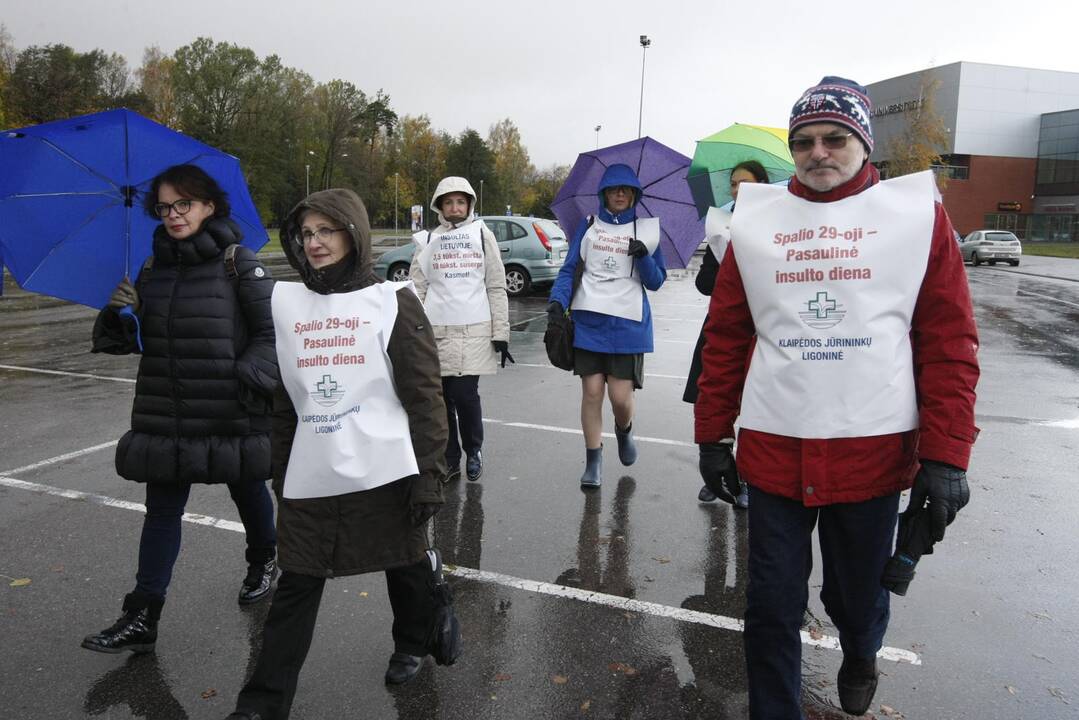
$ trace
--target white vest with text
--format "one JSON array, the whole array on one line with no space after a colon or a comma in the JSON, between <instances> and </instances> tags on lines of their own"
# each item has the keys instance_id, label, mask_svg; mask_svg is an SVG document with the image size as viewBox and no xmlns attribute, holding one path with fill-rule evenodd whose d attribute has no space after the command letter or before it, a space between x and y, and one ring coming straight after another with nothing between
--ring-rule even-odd
<instances>
[{"instance_id":1,"label":"white vest with text","mask_svg":"<svg viewBox=\"0 0 1079 720\"><path fill-rule=\"evenodd\" d=\"M484 225L481 220L474 220L468 224L441 232L420 232L413 236L419 255L419 264L428 282L423 309L433 325L468 325L491 321L491 314L486 287L485 261L482 232Z\"/></svg>"},{"instance_id":2,"label":"white vest with text","mask_svg":"<svg viewBox=\"0 0 1079 720\"><path fill-rule=\"evenodd\" d=\"M764 184L742 184L731 228L731 242L758 335L742 398L740 427L781 435L817 439L882 435L915 429L919 423L910 335L914 309L927 266L934 225L934 181L930 171L884 181L856 195L832 202L809 202L790 193L787 188Z\"/></svg>"},{"instance_id":3,"label":"white vest with text","mask_svg":"<svg viewBox=\"0 0 1079 720\"><path fill-rule=\"evenodd\" d=\"M635 229L633 222L617 225L596 219L586 231L580 243L580 262L586 263L580 286L572 298L571 309L586 310L640 322L643 316L643 288L632 257L628 256L628 246L634 236L647 247L649 254L653 253L660 242L660 222L658 218L637 218Z\"/></svg>"}]
</instances>

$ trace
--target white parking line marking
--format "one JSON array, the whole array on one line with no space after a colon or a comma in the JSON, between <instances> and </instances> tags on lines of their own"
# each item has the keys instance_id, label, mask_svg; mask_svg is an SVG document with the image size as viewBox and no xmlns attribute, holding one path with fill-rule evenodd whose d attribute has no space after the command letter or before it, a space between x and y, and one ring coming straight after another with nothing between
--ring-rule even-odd
<instances>
[{"instance_id":1,"label":"white parking line marking","mask_svg":"<svg viewBox=\"0 0 1079 720\"><path fill-rule=\"evenodd\" d=\"M38 469L38 468L72 459L104 449L116 446L119 440L112 441L57 456L35 463L6 471L0 474L5 475L15 475Z\"/></svg>"},{"instance_id":2,"label":"white parking line marking","mask_svg":"<svg viewBox=\"0 0 1079 720\"><path fill-rule=\"evenodd\" d=\"M135 384L136 379L123 378L84 373L61 371L38 368L0 364L0 369L46 374L102 380Z\"/></svg>"},{"instance_id":3,"label":"white parking line marking","mask_svg":"<svg viewBox=\"0 0 1079 720\"><path fill-rule=\"evenodd\" d=\"M446 570L452 575L464 579L495 584L524 591L583 602L736 632L744 632L743 620L612 595L459 566L447 566ZM145 513L145 505L100 495L71 490L0 476L0 485L68 499L87 501L106 506ZM182 517L185 522L241 533L245 532L242 523L201 515L186 513ZM915 653L898 648L884 647L877 654L881 659L921 666L920 657ZM802 644L834 650L840 649L838 637L823 635L818 638L811 637L807 631L801 631Z\"/></svg>"},{"instance_id":4,"label":"white parking line marking","mask_svg":"<svg viewBox=\"0 0 1079 720\"><path fill-rule=\"evenodd\" d=\"M583 435L582 430L573 428L518 422L505 421L487 418L483 418L483 422L517 428L531 429L570 434ZM695 443L659 438L634 435L636 441L683 447L696 447ZM603 433L602 436L606 438L615 438L614 433Z\"/></svg>"}]
</instances>

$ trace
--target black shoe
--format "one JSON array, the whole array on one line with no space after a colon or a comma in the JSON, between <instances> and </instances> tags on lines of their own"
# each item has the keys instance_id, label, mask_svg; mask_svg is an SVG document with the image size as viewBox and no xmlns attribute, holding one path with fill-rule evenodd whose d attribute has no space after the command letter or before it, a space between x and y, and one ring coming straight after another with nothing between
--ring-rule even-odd
<instances>
[{"instance_id":1,"label":"black shoe","mask_svg":"<svg viewBox=\"0 0 1079 720\"><path fill-rule=\"evenodd\" d=\"M224 720L262 720L262 716L257 713L249 713L237 711L227 716Z\"/></svg>"},{"instance_id":2,"label":"black shoe","mask_svg":"<svg viewBox=\"0 0 1079 720\"><path fill-rule=\"evenodd\" d=\"M873 699L878 682L878 674L875 657L868 659L857 659L844 657L837 679L837 688L841 706L844 711L851 715L860 716L866 713Z\"/></svg>"},{"instance_id":3,"label":"black shoe","mask_svg":"<svg viewBox=\"0 0 1079 720\"><path fill-rule=\"evenodd\" d=\"M271 595L277 576L277 565L275 557L265 562L249 564L248 572L242 583L238 596L238 603L243 606L258 602Z\"/></svg>"},{"instance_id":4,"label":"black shoe","mask_svg":"<svg viewBox=\"0 0 1079 720\"><path fill-rule=\"evenodd\" d=\"M136 653L152 652L156 646L157 626L163 601L150 598L132 593L125 597L122 616L110 627L95 634L85 637L81 644L83 648L99 652L114 654L127 650Z\"/></svg>"},{"instance_id":5,"label":"black shoe","mask_svg":"<svg viewBox=\"0 0 1079 720\"><path fill-rule=\"evenodd\" d=\"M710 490L707 486L702 486L698 494L698 500L701 502L712 502L717 499L717 495Z\"/></svg>"},{"instance_id":6,"label":"black shoe","mask_svg":"<svg viewBox=\"0 0 1079 720\"><path fill-rule=\"evenodd\" d=\"M423 658L398 652L394 652L391 656L385 675L385 684L400 685L409 681L418 673L422 666Z\"/></svg>"},{"instance_id":7,"label":"black shoe","mask_svg":"<svg viewBox=\"0 0 1079 720\"><path fill-rule=\"evenodd\" d=\"M448 463L448 472L443 482L447 483L459 480L461 476L460 460L455 461L457 462Z\"/></svg>"},{"instance_id":8,"label":"black shoe","mask_svg":"<svg viewBox=\"0 0 1079 720\"><path fill-rule=\"evenodd\" d=\"M480 479L483 473L482 458L482 452L478 450L473 454L467 455L466 460L466 473L469 481L476 481Z\"/></svg>"}]
</instances>

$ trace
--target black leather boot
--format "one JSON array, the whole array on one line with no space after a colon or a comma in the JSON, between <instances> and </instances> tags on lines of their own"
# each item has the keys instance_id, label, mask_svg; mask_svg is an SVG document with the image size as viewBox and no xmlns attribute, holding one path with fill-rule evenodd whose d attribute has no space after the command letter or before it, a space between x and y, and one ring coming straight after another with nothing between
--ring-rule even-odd
<instances>
[{"instance_id":1,"label":"black leather boot","mask_svg":"<svg viewBox=\"0 0 1079 720\"><path fill-rule=\"evenodd\" d=\"M272 557L264 562L249 562L249 568L238 595L238 604L243 605L248 605L256 603L270 596L274 588L277 577L277 567L276 558Z\"/></svg>"},{"instance_id":2,"label":"black leather boot","mask_svg":"<svg viewBox=\"0 0 1079 720\"><path fill-rule=\"evenodd\" d=\"M424 658L410 655L398 652L394 652L391 656L385 675L385 683L395 685L404 684L413 678L421 669Z\"/></svg>"},{"instance_id":3,"label":"black leather boot","mask_svg":"<svg viewBox=\"0 0 1079 720\"><path fill-rule=\"evenodd\" d=\"M158 621L163 603L162 599L140 593L136 591L125 596L122 616L110 627L95 634L87 636L82 642L81 647L94 651L113 654L127 650L136 653L153 652L156 642Z\"/></svg>"},{"instance_id":4,"label":"black leather boot","mask_svg":"<svg viewBox=\"0 0 1079 720\"><path fill-rule=\"evenodd\" d=\"M878 682L878 674L875 657L864 659L849 658L845 656L837 677L837 688L841 706L844 711L851 715L860 716L866 713L873 699Z\"/></svg>"}]
</instances>

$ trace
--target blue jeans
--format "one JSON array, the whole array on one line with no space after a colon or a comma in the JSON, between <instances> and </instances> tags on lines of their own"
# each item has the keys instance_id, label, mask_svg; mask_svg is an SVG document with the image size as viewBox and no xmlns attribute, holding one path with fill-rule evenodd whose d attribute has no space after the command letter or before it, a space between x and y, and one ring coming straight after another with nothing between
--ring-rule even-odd
<instances>
[{"instance_id":1,"label":"blue jeans","mask_svg":"<svg viewBox=\"0 0 1079 720\"><path fill-rule=\"evenodd\" d=\"M179 551L181 538L181 520L191 489L190 485L167 485L150 483L146 485L146 513L140 541L136 587L136 592L164 600ZM227 485L245 528L247 544L246 558L249 563L265 562L275 556L276 536L272 501L265 482L247 482Z\"/></svg>"},{"instance_id":2,"label":"blue jeans","mask_svg":"<svg viewBox=\"0 0 1079 720\"><path fill-rule=\"evenodd\" d=\"M481 404L478 388L479 375L447 376L442 378L443 391L449 429L449 433L445 455L451 469L460 462L462 445L466 455L473 455L482 448L484 433L483 429Z\"/></svg>"},{"instance_id":3,"label":"blue jeans","mask_svg":"<svg viewBox=\"0 0 1079 720\"><path fill-rule=\"evenodd\" d=\"M749 691L750 717L754 720L801 720L801 626L808 599L808 582L812 568L812 531L817 525L823 568L821 599L830 618L837 629L844 655L857 658L871 658L880 650L889 619L889 593L879 584L883 569L892 552L899 504L899 493L860 502L809 508L792 500L749 487L749 545L747 603L745 618L745 646Z\"/></svg>"}]
</instances>

